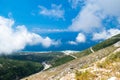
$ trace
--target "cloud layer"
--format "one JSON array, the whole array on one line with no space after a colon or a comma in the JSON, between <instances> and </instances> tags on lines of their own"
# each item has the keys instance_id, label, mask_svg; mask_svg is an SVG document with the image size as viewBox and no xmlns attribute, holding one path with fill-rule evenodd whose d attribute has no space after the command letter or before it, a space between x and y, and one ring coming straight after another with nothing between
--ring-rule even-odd
<instances>
[{"instance_id":1,"label":"cloud layer","mask_svg":"<svg viewBox=\"0 0 120 80\"><path fill-rule=\"evenodd\" d=\"M84 0L68 0L69 4L70 2L72 6L70 6L74 9L80 4L84 2Z\"/></svg>"},{"instance_id":2,"label":"cloud layer","mask_svg":"<svg viewBox=\"0 0 120 80\"><path fill-rule=\"evenodd\" d=\"M68 41L68 44L74 45L78 45L77 44L86 42L86 38L84 34L83 33L79 33L77 36L75 41Z\"/></svg>"},{"instance_id":3,"label":"cloud layer","mask_svg":"<svg viewBox=\"0 0 120 80\"><path fill-rule=\"evenodd\" d=\"M86 38L84 34L83 33L79 33L77 37L76 38L76 42L81 43L81 42L85 42L86 40Z\"/></svg>"},{"instance_id":4,"label":"cloud layer","mask_svg":"<svg viewBox=\"0 0 120 80\"><path fill-rule=\"evenodd\" d=\"M10 53L20 50L24 49L26 45L33 45L40 44L45 47L46 47L46 48L51 46L52 45L57 45L60 43L58 42L53 40L48 37L44 38L43 39L40 35L33 33L29 32L25 26L24 25L20 26L16 26L15 28L11 27L14 25L14 20L5 18L1 16L0 17L0 53Z\"/></svg>"},{"instance_id":5,"label":"cloud layer","mask_svg":"<svg viewBox=\"0 0 120 80\"><path fill-rule=\"evenodd\" d=\"M105 28L103 25L102 21L107 17L110 16L116 17L116 18L118 21L119 23L120 15L120 8L119 10L120 6L120 0L87 0L85 1L86 5L82 8L84 9L80 10L79 15L78 13L77 17L74 18L70 27L69 28L70 30L77 31L91 32L91 31L96 29L101 30ZM78 2L79 2L79 0L75 0Z\"/></svg>"},{"instance_id":6,"label":"cloud layer","mask_svg":"<svg viewBox=\"0 0 120 80\"><path fill-rule=\"evenodd\" d=\"M33 32L44 33L53 33L66 32L71 32L67 29L45 29L37 28L33 28L32 30Z\"/></svg>"},{"instance_id":7,"label":"cloud layer","mask_svg":"<svg viewBox=\"0 0 120 80\"><path fill-rule=\"evenodd\" d=\"M60 5L56 6L58 5L52 4L51 7L51 9L48 9L43 6L39 6L40 10L41 9L39 13L40 14L45 16L59 18L63 18L64 20L64 10L61 9L62 6Z\"/></svg>"}]
</instances>

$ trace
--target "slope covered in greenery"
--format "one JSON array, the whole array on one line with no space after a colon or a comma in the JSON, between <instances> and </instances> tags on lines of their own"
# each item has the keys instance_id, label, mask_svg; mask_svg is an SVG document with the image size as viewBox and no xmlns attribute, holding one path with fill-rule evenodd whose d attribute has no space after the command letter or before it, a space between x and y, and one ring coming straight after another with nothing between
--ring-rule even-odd
<instances>
[{"instance_id":1,"label":"slope covered in greenery","mask_svg":"<svg viewBox=\"0 0 120 80\"><path fill-rule=\"evenodd\" d=\"M2 57L16 60L28 61L32 61L41 63L45 62L51 64L53 68L54 67L61 65L74 59L74 58L68 55L64 55L64 53L60 52L55 52L41 53L36 53L32 52L34 53L31 52L27 53L23 52L25 53L21 53L11 54L13 55L2 56Z\"/></svg>"},{"instance_id":2,"label":"slope covered in greenery","mask_svg":"<svg viewBox=\"0 0 120 80\"><path fill-rule=\"evenodd\" d=\"M100 43L94 46L93 45L93 50L96 51L102 49L111 45L119 41L120 41L120 34L116 35Z\"/></svg>"},{"instance_id":3,"label":"slope covered in greenery","mask_svg":"<svg viewBox=\"0 0 120 80\"><path fill-rule=\"evenodd\" d=\"M104 41L97 44L92 47L92 48L94 51L98 51L99 50L107 47L114 44L115 43L119 41L120 41L120 34L119 34L117 35L116 35ZM80 58L81 57L91 54L92 52L90 49L90 48L87 49L82 51L76 54L74 54L75 56Z\"/></svg>"},{"instance_id":4,"label":"slope covered in greenery","mask_svg":"<svg viewBox=\"0 0 120 80\"><path fill-rule=\"evenodd\" d=\"M8 58L17 60L30 61L39 62L40 63L45 62L49 62L53 60L57 60L55 59L62 57L64 54L60 52L49 52L43 53L45 52L41 53L37 52L39 53L36 52L18 52L20 53L15 53L11 55L4 56L2 57L7 57Z\"/></svg>"},{"instance_id":5,"label":"slope covered in greenery","mask_svg":"<svg viewBox=\"0 0 120 80\"><path fill-rule=\"evenodd\" d=\"M15 60L4 58L0 58L0 80L19 80L19 79L34 73L41 71L43 68L43 66L39 63L28 61L21 61Z\"/></svg>"},{"instance_id":6,"label":"slope covered in greenery","mask_svg":"<svg viewBox=\"0 0 120 80\"><path fill-rule=\"evenodd\" d=\"M63 64L69 61L74 59L73 57L66 55L63 54L65 53L57 52L50 52L44 53L24 52L18 52L20 53L16 53L9 55L1 55L0 58L0 80L17 80L26 76L28 76L35 73L40 72L42 69L43 71L44 66L40 63L44 62L48 63L52 65L52 67L55 67Z\"/></svg>"}]
</instances>

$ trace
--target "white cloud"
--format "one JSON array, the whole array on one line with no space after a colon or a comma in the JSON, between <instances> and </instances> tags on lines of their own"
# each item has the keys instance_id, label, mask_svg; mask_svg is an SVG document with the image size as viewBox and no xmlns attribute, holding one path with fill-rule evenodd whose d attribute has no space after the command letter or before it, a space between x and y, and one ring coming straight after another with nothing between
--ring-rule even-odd
<instances>
[{"instance_id":1,"label":"white cloud","mask_svg":"<svg viewBox=\"0 0 120 80\"><path fill-rule=\"evenodd\" d=\"M74 10L81 2L82 4L83 0L68 0L69 3L71 3L71 6Z\"/></svg>"},{"instance_id":2,"label":"white cloud","mask_svg":"<svg viewBox=\"0 0 120 80\"><path fill-rule=\"evenodd\" d=\"M45 29L37 28L33 28L32 30L33 32L44 33L51 33L64 32L71 32L67 29Z\"/></svg>"},{"instance_id":3,"label":"white cloud","mask_svg":"<svg viewBox=\"0 0 120 80\"><path fill-rule=\"evenodd\" d=\"M120 13L119 15L120 11L120 7L119 3L120 5L120 0L87 0L85 1L86 5L82 8L84 9L80 10L79 14L73 19L71 26L69 26L69 29L75 31L79 31L90 32L94 30L95 29L96 29L100 30L105 28L102 23L103 19L104 19L108 16L113 16L119 18L120 18Z\"/></svg>"},{"instance_id":4,"label":"white cloud","mask_svg":"<svg viewBox=\"0 0 120 80\"><path fill-rule=\"evenodd\" d=\"M115 35L120 34L120 29L111 28L113 29L105 30L103 31L98 33L94 33L93 36L92 40L102 40L107 39Z\"/></svg>"},{"instance_id":5,"label":"white cloud","mask_svg":"<svg viewBox=\"0 0 120 80\"><path fill-rule=\"evenodd\" d=\"M58 5L52 4L51 7L51 9L48 9L43 6L39 6L40 10L41 9L39 13L40 14L51 17L59 18L63 18L64 20L64 10L62 10L62 6L60 5L56 6Z\"/></svg>"},{"instance_id":6,"label":"white cloud","mask_svg":"<svg viewBox=\"0 0 120 80\"><path fill-rule=\"evenodd\" d=\"M86 40L86 38L84 34L81 33L80 32L76 38L76 42L81 43L85 42Z\"/></svg>"},{"instance_id":7,"label":"white cloud","mask_svg":"<svg viewBox=\"0 0 120 80\"><path fill-rule=\"evenodd\" d=\"M100 6L101 8L102 11L103 9L103 14L109 15L113 16L120 17L120 13L119 15L120 11L120 8L119 10L120 6L120 0L96 0L94 1L92 0L93 4L94 2L95 4Z\"/></svg>"},{"instance_id":8,"label":"white cloud","mask_svg":"<svg viewBox=\"0 0 120 80\"><path fill-rule=\"evenodd\" d=\"M72 25L68 28L70 28L70 30L79 31L83 31L87 32L92 30L94 28L98 28L102 26L101 23L101 21L99 17L95 15L95 13L98 8L96 5L88 4L90 5L85 6L83 10L80 12L79 13L76 18L72 21Z\"/></svg>"},{"instance_id":9,"label":"white cloud","mask_svg":"<svg viewBox=\"0 0 120 80\"><path fill-rule=\"evenodd\" d=\"M48 37L47 37L43 39L42 38L41 42L43 46L47 48L48 47L52 46L50 45L55 45L56 46L62 43L60 42L62 41L57 40L59 41L55 41L51 39Z\"/></svg>"},{"instance_id":10,"label":"white cloud","mask_svg":"<svg viewBox=\"0 0 120 80\"><path fill-rule=\"evenodd\" d=\"M68 44L74 45L78 45L77 44L86 42L86 37L83 33L79 33L77 36L75 41L68 41Z\"/></svg>"},{"instance_id":11,"label":"white cloud","mask_svg":"<svg viewBox=\"0 0 120 80\"><path fill-rule=\"evenodd\" d=\"M12 28L12 27L14 24L14 20L5 18L1 16L0 17L0 53L9 53L24 49L26 45L30 45L41 44L45 47L50 47L52 45L57 45L58 42L55 41L49 38L50 37L43 38L39 35L34 33L29 32L24 25L20 26L16 26L16 28Z\"/></svg>"},{"instance_id":12,"label":"white cloud","mask_svg":"<svg viewBox=\"0 0 120 80\"><path fill-rule=\"evenodd\" d=\"M75 45L79 44L78 43L74 41L68 41L68 44Z\"/></svg>"}]
</instances>

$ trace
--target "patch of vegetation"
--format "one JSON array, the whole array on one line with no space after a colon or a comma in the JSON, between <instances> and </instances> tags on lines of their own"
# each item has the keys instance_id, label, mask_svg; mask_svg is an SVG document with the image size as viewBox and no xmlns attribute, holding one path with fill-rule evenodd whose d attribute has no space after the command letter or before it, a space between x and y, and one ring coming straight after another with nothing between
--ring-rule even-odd
<instances>
[{"instance_id":1,"label":"patch of vegetation","mask_svg":"<svg viewBox=\"0 0 120 80\"><path fill-rule=\"evenodd\" d=\"M61 65L74 59L73 57L69 56L64 56L60 58L59 58L54 61L54 63L52 63L53 67L55 67Z\"/></svg>"},{"instance_id":2,"label":"patch of vegetation","mask_svg":"<svg viewBox=\"0 0 120 80\"><path fill-rule=\"evenodd\" d=\"M7 75L7 76L12 78L12 80L15 79L10 76L14 75L17 75L20 77L18 78L22 78L31 74L35 73L40 71L43 70L43 66L41 65L40 63L44 62L44 61L52 65L52 67L55 67L61 65L74 59L73 57L64 55L64 54L60 52L56 52L42 53L34 53L28 52L30 53L23 52L19 53L21 52L10 55L4 55L0 56L0 59L4 59L4 61L0 60L0 64L5 61L5 63L2 63L2 65L5 64L4 68L5 70L3 71L10 71L7 73L10 73L10 74ZM36 70L36 69L38 68L35 66L35 63L39 63L39 65L40 65L42 66L41 69L41 70ZM19 72L14 68L13 67L15 65L19 71L20 68L19 74L20 74L19 76L18 73L15 72ZM27 64L29 61L30 65L30 66L27 66ZM33 70L35 70L37 71L35 72L32 71L32 70L33 67ZM7 74L3 74L3 77L2 78L6 75ZM8 67L11 67L10 69L6 68ZM1 68L0 68L1 71L3 69ZM6 63L10 63L9 65ZM3 79L2 80L6 80L7 79ZM9 80L11 79L6 78ZM30 62L32 61L32 62L31 64ZM32 64L34 65L31 66L31 65ZM22 73L23 71L24 73L24 74ZM22 74L23 74L22 77L21 74ZM21 63L24 62L26 63ZM30 70L31 70L31 71L27 71ZM2 72L1 75L2 77ZM12 64L13 64L14 64L13 66ZM11 74L10 72L12 72ZM0 77L0 80L1 80L1 79ZM10 61L12 62L9 62Z\"/></svg>"},{"instance_id":3,"label":"patch of vegetation","mask_svg":"<svg viewBox=\"0 0 120 80\"><path fill-rule=\"evenodd\" d=\"M116 62L120 62L120 52L115 53L111 54L105 59L106 60L100 63L97 63L97 66L101 68L108 68L108 67L113 65L110 63Z\"/></svg>"},{"instance_id":4,"label":"patch of vegetation","mask_svg":"<svg viewBox=\"0 0 120 80\"><path fill-rule=\"evenodd\" d=\"M77 70L76 75L76 80L93 80L96 76L97 78L97 76L89 71L82 72L78 72Z\"/></svg>"},{"instance_id":5,"label":"patch of vegetation","mask_svg":"<svg viewBox=\"0 0 120 80\"><path fill-rule=\"evenodd\" d=\"M81 69L88 68L90 66L88 64L84 64L81 68Z\"/></svg>"},{"instance_id":6,"label":"patch of vegetation","mask_svg":"<svg viewBox=\"0 0 120 80\"><path fill-rule=\"evenodd\" d=\"M10 55L5 56L4 54L2 57L16 60L28 61L39 62L39 63L46 62L50 64L54 67L61 65L74 59L73 57L64 55L64 54L60 52L56 52L42 53L28 53L22 52L24 53L18 53Z\"/></svg>"},{"instance_id":7,"label":"patch of vegetation","mask_svg":"<svg viewBox=\"0 0 120 80\"><path fill-rule=\"evenodd\" d=\"M12 59L18 60L29 61L39 62L39 63L52 61L57 59L58 58L63 56L63 53L57 52L41 53L34 53L30 52L32 53L28 52L30 53L26 52L28 53L25 52L21 53L23 52L14 54L10 55L4 56L1 57L6 57Z\"/></svg>"},{"instance_id":8,"label":"patch of vegetation","mask_svg":"<svg viewBox=\"0 0 120 80\"><path fill-rule=\"evenodd\" d=\"M0 58L0 80L19 80L19 79L29 75L33 74L42 70L43 70L44 67L39 63L28 61L21 61L15 60L4 58Z\"/></svg>"},{"instance_id":9,"label":"patch of vegetation","mask_svg":"<svg viewBox=\"0 0 120 80\"><path fill-rule=\"evenodd\" d=\"M116 61L119 62L120 60L120 52L115 52L117 53L114 53L108 56L106 60L109 60L111 62L115 61L116 63Z\"/></svg>"}]
</instances>

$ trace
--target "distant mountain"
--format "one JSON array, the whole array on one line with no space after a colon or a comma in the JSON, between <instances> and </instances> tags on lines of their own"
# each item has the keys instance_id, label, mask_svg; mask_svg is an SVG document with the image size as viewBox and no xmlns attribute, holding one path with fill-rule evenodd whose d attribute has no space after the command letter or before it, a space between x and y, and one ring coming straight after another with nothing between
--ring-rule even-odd
<instances>
[{"instance_id":1,"label":"distant mountain","mask_svg":"<svg viewBox=\"0 0 120 80\"><path fill-rule=\"evenodd\" d=\"M20 80L119 80L120 78L120 68L119 70L120 62L120 34L117 35L112 37L98 44L80 52L71 55L77 57L73 59L73 60L61 65L38 73L22 79Z\"/></svg>"},{"instance_id":2,"label":"distant mountain","mask_svg":"<svg viewBox=\"0 0 120 80\"><path fill-rule=\"evenodd\" d=\"M45 70L49 68L58 66L69 61L73 60L74 58L72 56L66 55L62 51L58 51L54 52L51 51L47 52L18 52L8 55L0 55L0 80L19 80L19 79L30 75L41 71Z\"/></svg>"}]
</instances>

